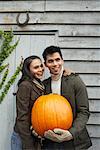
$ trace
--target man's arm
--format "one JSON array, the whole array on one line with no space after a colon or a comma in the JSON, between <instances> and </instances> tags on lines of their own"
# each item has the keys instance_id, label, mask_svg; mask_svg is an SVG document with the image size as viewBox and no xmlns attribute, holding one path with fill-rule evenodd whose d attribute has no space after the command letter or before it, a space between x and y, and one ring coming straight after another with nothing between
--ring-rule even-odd
<instances>
[{"instance_id":1,"label":"man's arm","mask_svg":"<svg viewBox=\"0 0 100 150\"><path fill-rule=\"evenodd\" d=\"M90 113L89 112L89 107L88 96L85 84L83 82L79 76L76 76L76 78L74 82L75 90L76 107L76 117L74 121L73 120L73 124L72 126L69 130L69 132L73 135L74 139L78 138L78 137L82 132L86 126L86 124L89 118Z\"/></svg>"}]
</instances>

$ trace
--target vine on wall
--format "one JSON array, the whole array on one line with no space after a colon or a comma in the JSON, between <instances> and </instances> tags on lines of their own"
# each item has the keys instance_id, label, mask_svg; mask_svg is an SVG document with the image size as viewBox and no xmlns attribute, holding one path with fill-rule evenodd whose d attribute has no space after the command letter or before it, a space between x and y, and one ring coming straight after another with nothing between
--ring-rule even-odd
<instances>
[{"instance_id":1,"label":"vine on wall","mask_svg":"<svg viewBox=\"0 0 100 150\"><path fill-rule=\"evenodd\" d=\"M18 75L22 67L23 61L23 60L21 61L19 66L17 68L14 74L10 77L9 82L8 80L5 86L4 84L7 78L7 76L9 72L9 63L7 64L3 64L6 58L10 57L9 56L14 50L18 44L19 40L19 38L12 46L11 42L13 41L14 35L12 31L7 32L1 31L0 32L0 75L1 77L1 73L5 70L5 71L1 80L0 81L0 90L2 90L2 92L0 94L0 104L3 101L9 90L11 86L14 82Z\"/></svg>"}]
</instances>

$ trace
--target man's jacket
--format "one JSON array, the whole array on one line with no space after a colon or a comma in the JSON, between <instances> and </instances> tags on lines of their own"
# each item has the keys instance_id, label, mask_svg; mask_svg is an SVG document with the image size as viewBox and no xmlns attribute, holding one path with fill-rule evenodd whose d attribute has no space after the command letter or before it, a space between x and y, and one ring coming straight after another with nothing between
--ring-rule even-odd
<instances>
[{"instance_id":1,"label":"man's jacket","mask_svg":"<svg viewBox=\"0 0 100 150\"><path fill-rule=\"evenodd\" d=\"M89 118L90 113L89 112L89 108L88 97L86 87L82 80L80 79L79 75L75 74L72 74L68 76L62 76L61 83L61 95L65 97L69 102L71 105L73 112L73 118L74 118L72 126L69 130L70 132L73 136L74 140L74 144L75 150L79 150L84 149L84 150L88 148L92 145L91 142L90 138L87 131L86 126L87 122ZM51 77L47 78L49 79L44 80L45 90L46 88L46 94L52 93L51 86ZM65 145L65 150L67 149L67 141ZM56 144L55 142L52 143Z\"/></svg>"}]
</instances>

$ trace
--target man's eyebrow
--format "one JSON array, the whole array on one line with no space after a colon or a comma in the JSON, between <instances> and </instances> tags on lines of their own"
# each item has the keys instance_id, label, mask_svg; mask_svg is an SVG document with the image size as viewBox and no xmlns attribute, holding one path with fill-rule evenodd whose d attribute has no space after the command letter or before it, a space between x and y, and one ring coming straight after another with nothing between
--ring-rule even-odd
<instances>
[{"instance_id":1,"label":"man's eyebrow","mask_svg":"<svg viewBox=\"0 0 100 150\"><path fill-rule=\"evenodd\" d=\"M53 59L48 59L48 61L53 61Z\"/></svg>"},{"instance_id":2,"label":"man's eyebrow","mask_svg":"<svg viewBox=\"0 0 100 150\"><path fill-rule=\"evenodd\" d=\"M56 58L56 60L60 60L60 58Z\"/></svg>"}]
</instances>

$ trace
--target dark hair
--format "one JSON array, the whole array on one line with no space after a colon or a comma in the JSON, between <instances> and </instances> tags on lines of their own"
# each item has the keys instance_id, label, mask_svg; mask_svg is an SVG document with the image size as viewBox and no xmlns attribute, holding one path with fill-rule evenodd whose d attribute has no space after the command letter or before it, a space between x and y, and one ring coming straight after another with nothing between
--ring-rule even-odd
<instances>
[{"instance_id":1,"label":"dark hair","mask_svg":"<svg viewBox=\"0 0 100 150\"><path fill-rule=\"evenodd\" d=\"M62 54L60 48L61 47L54 46L50 46L46 48L42 54L42 55L44 59L45 62L47 58L47 55L52 55L54 53L58 52L62 59L63 59Z\"/></svg>"},{"instance_id":2,"label":"dark hair","mask_svg":"<svg viewBox=\"0 0 100 150\"><path fill-rule=\"evenodd\" d=\"M29 79L33 79L33 77L31 73L30 72L29 67L31 63L34 59L40 59L41 61L41 58L37 56L33 55L34 56L30 56L25 59L23 63L23 66L21 72L22 70L22 75L19 81L18 82L18 87L20 83L25 80Z\"/></svg>"}]
</instances>

